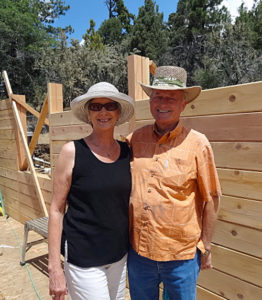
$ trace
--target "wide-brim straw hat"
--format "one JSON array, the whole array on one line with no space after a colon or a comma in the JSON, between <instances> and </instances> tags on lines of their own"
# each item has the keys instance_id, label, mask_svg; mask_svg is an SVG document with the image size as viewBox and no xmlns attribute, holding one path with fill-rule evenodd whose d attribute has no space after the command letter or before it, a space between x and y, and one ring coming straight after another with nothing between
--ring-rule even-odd
<instances>
[{"instance_id":1,"label":"wide-brim straw hat","mask_svg":"<svg viewBox=\"0 0 262 300\"><path fill-rule=\"evenodd\" d=\"M85 106L87 102L93 99L98 98L107 98L117 102L120 104L120 115L119 119L115 125L120 125L128 121L133 116L134 112L134 103L133 99L129 96L123 93L119 92L117 88L113 85L107 82L100 82L91 86L86 93L73 99L70 104L72 110L75 116L82 121L87 123L91 123L88 117L87 109Z\"/></svg>"},{"instance_id":2,"label":"wide-brim straw hat","mask_svg":"<svg viewBox=\"0 0 262 300\"><path fill-rule=\"evenodd\" d=\"M187 103L191 102L198 97L201 92L202 88L199 86L186 87L187 76L187 72L183 68L175 66L163 66L156 68L152 85L147 85L140 82L140 84L145 92L150 98L153 90L160 90L169 91L180 90L184 91L186 95L186 99Z\"/></svg>"}]
</instances>

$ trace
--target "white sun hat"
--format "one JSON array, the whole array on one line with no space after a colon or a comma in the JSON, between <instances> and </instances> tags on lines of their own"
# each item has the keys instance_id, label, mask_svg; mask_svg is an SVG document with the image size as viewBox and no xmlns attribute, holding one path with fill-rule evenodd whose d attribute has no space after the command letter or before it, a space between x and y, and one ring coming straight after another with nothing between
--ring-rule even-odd
<instances>
[{"instance_id":1,"label":"white sun hat","mask_svg":"<svg viewBox=\"0 0 262 300\"><path fill-rule=\"evenodd\" d=\"M153 90L161 90L168 91L179 90L183 90L186 95L186 99L187 103L192 101L199 96L201 90L201 86L196 86L188 87L186 86L187 76L187 72L183 68L175 66L163 66L156 68L152 85L146 85L140 82L140 84L145 92L150 98Z\"/></svg>"},{"instance_id":2,"label":"white sun hat","mask_svg":"<svg viewBox=\"0 0 262 300\"><path fill-rule=\"evenodd\" d=\"M120 111L120 116L118 121L116 125L122 124L128 121L133 116L134 112L134 103L133 99L129 96L123 93L119 92L117 88L113 85L107 82L100 82L91 86L86 93L73 99L70 104L72 110L75 116L82 121L87 122L85 123L90 123L88 116L87 110L85 106L87 102L95 98L106 98L110 99L119 103L121 108Z\"/></svg>"}]
</instances>

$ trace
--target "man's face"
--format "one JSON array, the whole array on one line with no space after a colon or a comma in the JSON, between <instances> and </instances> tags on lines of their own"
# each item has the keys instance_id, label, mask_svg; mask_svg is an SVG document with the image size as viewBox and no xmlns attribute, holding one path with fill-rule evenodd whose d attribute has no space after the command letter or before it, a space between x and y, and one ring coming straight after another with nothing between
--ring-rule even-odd
<instances>
[{"instance_id":1,"label":"man's face","mask_svg":"<svg viewBox=\"0 0 262 300\"><path fill-rule=\"evenodd\" d=\"M150 106L151 112L154 118L159 129L164 130L170 130L176 125L179 120L180 116L186 105L186 101L184 98L184 92L179 90L174 91L170 91L154 90L150 98Z\"/></svg>"}]
</instances>

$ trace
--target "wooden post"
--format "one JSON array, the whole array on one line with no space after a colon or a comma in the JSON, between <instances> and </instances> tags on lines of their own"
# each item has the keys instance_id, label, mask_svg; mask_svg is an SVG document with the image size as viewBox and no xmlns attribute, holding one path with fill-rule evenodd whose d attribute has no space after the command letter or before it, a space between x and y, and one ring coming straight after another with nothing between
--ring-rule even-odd
<instances>
[{"instance_id":1,"label":"wooden post","mask_svg":"<svg viewBox=\"0 0 262 300\"><path fill-rule=\"evenodd\" d=\"M38 180L33 163L29 149L23 129L23 128L18 111L17 107L16 102L12 100L12 91L8 77L6 71L3 71L3 76L8 94L12 107L17 126L18 129L24 146L28 161L32 175L34 184L35 184L36 192L37 195L43 210L45 216L48 216L48 214L45 203Z\"/></svg>"},{"instance_id":2,"label":"wooden post","mask_svg":"<svg viewBox=\"0 0 262 300\"><path fill-rule=\"evenodd\" d=\"M50 115L54 113L64 112L63 111L63 97L62 84L50 83L48 83L48 102L49 120L51 121ZM54 167L53 158L53 149L52 130L52 122L50 122L49 131L49 135L50 155L51 175L53 174L53 165ZM53 175L52 178L53 180Z\"/></svg>"},{"instance_id":3,"label":"wooden post","mask_svg":"<svg viewBox=\"0 0 262 300\"><path fill-rule=\"evenodd\" d=\"M140 85L139 82L141 82L145 84L149 84L149 70L150 72L149 65L149 58L136 55L132 55L128 57L128 92L129 94L135 101L138 100L148 99L148 97Z\"/></svg>"},{"instance_id":4,"label":"wooden post","mask_svg":"<svg viewBox=\"0 0 262 300\"><path fill-rule=\"evenodd\" d=\"M43 126L44 125L44 121L48 113L48 97L46 97L44 102L42 106L41 113L34 131L34 133L29 146L30 154L32 155L33 153L37 142Z\"/></svg>"},{"instance_id":5,"label":"wooden post","mask_svg":"<svg viewBox=\"0 0 262 300\"><path fill-rule=\"evenodd\" d=\"M48 105L49 115L53 113L62 112L63 112L63 97L62 84L50 83L48 83Z\"/></svg>"},{"instance_id":6,"label":"wooden post","mask_svg":"<svg viewBox=\"0 0 262 300\"><path fill-rule=\"evenodd\" d=\"M16 141L17 149L17 159L18 169L22 171L26 170L28 167L28 165L26 153L21 136L18 130L15 130ZM27 130L26 113L26 109L20 105L17 108L20 118L24 134L27 142ZM19 99L20 102L26 102L26 99L24 95L16 95L17 99Z\"/></svg>"},{"instance_id":7,"label":"wooden post","mask_svg":"<svg viewBox=\"0 0 262 300\"><path fill-rule=\"evenodd\" d=\"M149 58L136 55L132 55L128 57L128 93L134 100L135 101L139 100L148 99L148 97L140 85L139 82L141 82L145 84L149 84L149 69ZM130 132L134 131L135 127L135 115L129 122L129 132Z\"/></svg>"}]
</instances>

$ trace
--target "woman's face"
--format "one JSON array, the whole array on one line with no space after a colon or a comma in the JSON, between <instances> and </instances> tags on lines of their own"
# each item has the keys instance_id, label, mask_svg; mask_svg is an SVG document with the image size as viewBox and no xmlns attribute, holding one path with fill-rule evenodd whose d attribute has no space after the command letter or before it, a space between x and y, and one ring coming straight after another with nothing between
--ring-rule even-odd
<instances>
[{"instance_id":1,"label":"woman's face","mask_svg":"<svg viewBox=\"0 0 262 300\"><path fill-rule=\"evenodd\" d=\"M88 113L89 119L94 129L100 129L104 130L113 128L117 122L120 116L120 107L118 103L110 99L106 98L96 98L91 100L87 103Z\"/></svg>"}]
</instances>

